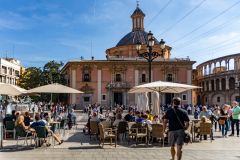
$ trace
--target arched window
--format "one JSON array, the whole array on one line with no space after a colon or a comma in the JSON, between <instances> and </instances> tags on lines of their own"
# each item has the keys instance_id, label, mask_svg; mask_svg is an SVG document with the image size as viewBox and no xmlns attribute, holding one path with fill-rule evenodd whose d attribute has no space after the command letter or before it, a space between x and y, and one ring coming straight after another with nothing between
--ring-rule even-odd
<instances>
[{"instance_id":1,"label":"arched window","mask_svg":"<svg viewBox=\"0 0 240 160\"><path fill-rule=\"evenodd\" d=\"M214 80L211 80L211 90L214 91Z\"/></svg>"},{"instance_id":2,"label":"arched window","mask_svg":"<svg viewBox=\"0 0 240 160\"><path fill-rule=\"evenodd\" d=\"M219 81L220 82L218 78L216 81L216 90L219 91L220 87Z\"/></svg>"},{"instance_id":3,"label":"arched window","mask_svg":"<svg viewBox=\"0 0 240 160\"><path fill-rule=\"evenodd\" d=\"M83 72L83 81L86 82L90 82L91 80L90 73L88 69L85 69Z\"/></svg>"},{"instance_id":4,"label":"arched window","mask_svg":"<svg viewBox=\"0 0 240 160\"><path fill-rule=\"evenodd\" d=\"M141 81L142 83L146 82L146 74L142 74Z\"/></svg>"},{"instance_id":5,"label":"arched window","mask_svg":"<svg viewBox=\"0 0 240 160\"><path fill-rule=\"evenodd\" d=\"M169 82L172 82L173 81L173 77L172 74L167 74L167 78L165 79Z\"/></svg>"},{"instance_id":6,"label":"arched window","mask_svg":"<svg viewBox=\"0 0 240 160\"><path fill-rule=\"evenodd\" d=\"M208 92L209 90L209 81L206 82L206 88Z\"/></svg>"},{"instance_id":7,"label":"arched window","mask_svg":"<svg viewBox=\"0 0 240 160\"><path fill-rule=\"evenodd\" d=\"M222 80L221 78L221 87L223 91L226 90L226 81L224 77Z\"/></svg>"},{"instance_id":8,"label":"arched window","mask_svg":"<svg viewBox=\"0 0 240 160\"><path fill-rule=\"evenodd\" d=\"M229 89L235 89L235 78L231 77L229 79Z\"/></svg>"}]
</instances>

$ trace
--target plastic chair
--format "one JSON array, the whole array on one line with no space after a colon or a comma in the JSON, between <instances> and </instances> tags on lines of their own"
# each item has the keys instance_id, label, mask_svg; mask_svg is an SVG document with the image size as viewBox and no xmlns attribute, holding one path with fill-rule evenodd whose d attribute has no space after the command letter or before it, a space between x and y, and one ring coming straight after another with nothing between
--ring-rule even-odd
<instances>
[{"instance_id":1,"label":"plastic chair","mask_svg":"<svg viewBox=\"0 0 240 160\"><path fill-rule=\"evenodd\" d=\"M58 129L63 130L63 135L65 135L65 131L67 128L67 119L62 119L60 123L60 128Z\"/></svg>"},{"instance_id":2,"label":"plastic chair","mask_svg":"<svg viewBox=\"0 0 240 160\"><path fill-rule=\"evenodd\" d=\"M28 147L28 141L27 141L30 137L31 143L32 146L32 139L34 138L31 132L29 131L25 131L22 127L18 126L16 126L15 129L16 130L17 144L16 144L18 147L18 141L23 139L24 141L23 145L24 144L26 143Z\"/></svg>"},{"instance_id":3,"label":"plastic chair","mask_svg":"<svg viewBox=\"0 0 240 160\"><path fill-rule=\"evenodd\" d=\"M45 141L46 139L46 144L48 142L47 139L50 138L50 135L49 135L45 126L36 126L38 127L34 127L34 128L36 132L36 143L38 147L39 145L39 141L43 139ZM55 145L55 140L54 143Z\"/></svg>"},{"instance_id":4,"label":"plastic chair","mask_svg":"<svg viewBox=\"0 0 240 160\"><path fill-rule=\"evenodd\" d=\"M13 133L13 138L14 140L16 135L15 126L15 122L13 121L6 121L6 125L4 129L4 135L6 140L7 138L6 134L7 136L7 133Z\"/></svg>"}]
</instances>

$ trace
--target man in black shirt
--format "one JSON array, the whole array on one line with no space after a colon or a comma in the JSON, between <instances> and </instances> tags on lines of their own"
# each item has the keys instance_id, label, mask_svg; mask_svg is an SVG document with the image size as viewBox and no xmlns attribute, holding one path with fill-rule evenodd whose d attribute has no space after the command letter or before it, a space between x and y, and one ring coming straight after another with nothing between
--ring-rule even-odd
<instances>
[{"instance_id":1,"label":"man in black shirt","mask_svg":"<svg viewBox=\"0 0 240 160\"><path fill-rule=\"evenodd\" d=\"M134 112L130 111L129 112L124 118L125 121L129 122L133 122L134 120L133 113Z\"/></svg>"},{"instance_id":2,"label":"man in black shirt","mask_svg":"<svg viewBox=\"0 0 240 160\"><path fill-rule=\"evenodd\" d=\"M173 98L173 107L168 109L164 118L164 131L166 127L167 122L168 124L169 129L168 136L169 143L171 146L171 150L172 160L175 160L175 155L177 155L177 160L181 160L182 154L182 146L184 143L184 130L186 130L188 128L189 124L189 118L187 112L180 107L181 103L181 99L179 97ZM175 150L175 145L177 145L177 153Z\"/></svg>"}]
</instances>

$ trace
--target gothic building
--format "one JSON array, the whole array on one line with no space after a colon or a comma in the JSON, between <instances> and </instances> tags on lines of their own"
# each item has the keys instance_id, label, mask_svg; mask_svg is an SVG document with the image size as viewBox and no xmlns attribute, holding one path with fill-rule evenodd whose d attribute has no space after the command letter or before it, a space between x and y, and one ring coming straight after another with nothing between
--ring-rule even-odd
<instances>
[{"instance_id":1,"label":"gothic building","mask_svg":"<svg viewBox=\"0 0 240 160\"><path fill-rule=\"evenodd\" d=\"M144 19L145 15L138 5L131 16L132 22L132 30L128 33L113 47L106 50L106 60L76 60L67 62L61 71L65 74L69 86L81 90L85 94L73 95L70 96L69 103L84 106L88 104L99 103L106 106L112 107L116 104L133 105L137 103L137 95L128 93L129 89L135 86L148 82L148 61L138 55L146 50L148 41L147 34L144 27ZM190 60L189 58L171 58L171 47L166 45L165 49L162 52L159 42L155 37L155 44L153 47L153 51L158 53L163 52L163 56L155 59L152 63L151 77L152 81L158 81L158 80L175 82L188 84L192 84L192 66L195 62ZM192 98L191 91L183 93L177 95L183 98L182 99L184 104L188 104L192 103ZM161 98L161 104L169 104L174 95L169 93L170 94L163 94ZM142 45L140 52L136 51L136 44L140 42Z\"/></svg>"}]
</instances>

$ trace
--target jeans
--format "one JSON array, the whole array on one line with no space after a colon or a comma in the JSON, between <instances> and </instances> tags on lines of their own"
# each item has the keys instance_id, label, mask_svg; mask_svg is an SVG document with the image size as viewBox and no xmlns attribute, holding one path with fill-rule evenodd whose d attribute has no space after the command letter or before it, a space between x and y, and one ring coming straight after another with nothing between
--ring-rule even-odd
<instances>
[{"instance_id":1,"label":"jeans","mask_svg":"<svg viewBox=\"0 0 240 160\"><path fill-rule=\"evenodd\" d=\"M229 127L228 122L229 121L225 120L225 124L221 125L222 136L226 136L227 134L228 129Z\"/></svg>"},{"instance_id":2,"label":"jeans","mask_svg":"<svg viewBox=\"0 0 240 160\"><path fill-rule=\"evenodd\" d=\"M239 120L237 119L233 119L231 123L232 131L232 135L234 135L234 129L235 131L234 125L236 125L237 135L239 135Z\"/></svg>"},{"instance_id":3,"label":"jeans","mask_svg":"<svg viewBox=\"0 0 240 160\"><path fill-rule=\"evenodd\" d=\"M217 125L219 128L219 132L221 130L221 126L223 126L219 124L217 120L215 123L214 121L215 131L217 131Z\"/></svg>"}]
</instances>

